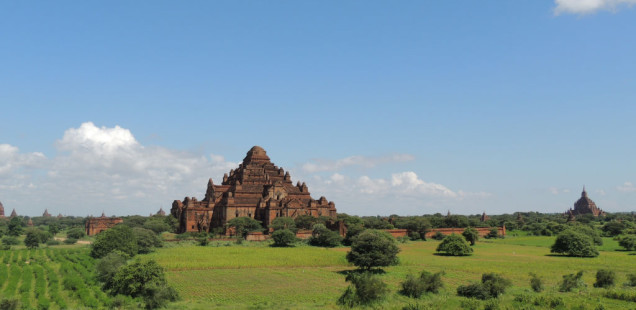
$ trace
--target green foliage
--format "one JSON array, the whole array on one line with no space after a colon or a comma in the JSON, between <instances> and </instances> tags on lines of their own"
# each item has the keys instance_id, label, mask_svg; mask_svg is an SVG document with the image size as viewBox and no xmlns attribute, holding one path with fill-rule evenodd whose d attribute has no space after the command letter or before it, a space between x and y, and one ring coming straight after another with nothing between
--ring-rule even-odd
<instances>
[{"instance_id":1,"label":"green foliage","mask_svg":"<svg viewBox=\"0 0 636 310\"><path fill-rule=\"evenodd\" d=\"M622 300L632 302L636 302L636 293L632 290L608 290L603 293L604 297L618 300Z\"/></svg>"},{"instance_id":2,"label":"green foliage","mask_svg":"<svg viewBox=\"0 0 636 310\"><path fill-rule=\"evenodd\" d=\"M198 242L199 246L207 246L209 243L209 239L207 235L206 235L198 238Z\"/></svg>"},{"instance_id":3,"label":"green foliage","mask_svg":"<svg viewBox=\"0 0 636 310\"><path fill-rule=\"evenodd\" d=\"M435 240L442 240L447 236L445 235L441 232L440 231L436 231L436 232L432 238Z\"/></svg>"},{"instance_id":4,"label":"green foliage","mask_svg":"<svg viewBox=\"0 0 636 310\"><path fill-rule=\"evenodd\" d=\"M227 227L233 227L235 230L237 235L245 239L249 232L257 231L261 231L262 229L260 222L250 217L237 217L232 219L227 222Z\"/></svg>"},{"instance_id":5,"label":"green foliage","mask_svg":"<svg viewBox=\"0 0 636 310\"><path fill-rule=\"evenodd\" d=\"M615 221L611 221L604 224L601 229L603 232L605 236L613 237L622 234L623 231L626 227L624 223L623 222Z\"/></svg>"},{"instance_id":6,"label":"green foliage","mask_svg":"<svg viewBox=\"0 0 636 310\"><path fill-rule=\"evenodd\" d=\"M38 234L38 232L34 230L29 230L26 235L24 242L27 248L32 249L36 248L39 246L40 240Z\"/></svg>"},{"instance_id":7,"label":"green foliage","mask_svg":"<svg viewBox=\"0 0 636 310\"><path fill-rule=\"evenodd\" d=\"M592 285L595 287L602 288L606 288L614 286L615 282L616 275L614 271L606 269L599 269L596 274L596 282Z\"/></svg>"},{"instance_id":8,"label":"green foliage","mask_svg":"<svg viewBox=\"0 0 636 310\"><path fill-rule=\"evenodd\" d=\"M101 258L95 266L95 268L97 275L97 280L103 283L102 288L105 290L110 290L114 285L113 279L121 267L125 265L128 257L123 253L119 251L114 251Z\"/></svg>"},{"instance_id":9,"label":"green foliage","mask_svg":"<svg viewBox=\"0 0 636 310\"><path fill-rule=\"evenodd\" d=\"M297 230L296 225L296 223L294 219L290 217L276 217L269 226L275 231L278 230L287 229L293 232L294 234Z\"/></svg>"},{"instance_id":10,"label":"green foliage","mask_svg":"<svg viewBox=\"0 0 636 310\"><path fill-rule=\"evenodd\" d=\"M67 231L67 237L70 238L79 239L83 238L86 234L84 229L77 227L76 228L72 228Z\"/></svg>"},{"instance_id":11,"label":"green foliage","mask_svg":"<svg viewBox=\"0 0 636 310\"><path fill-rule=\"evenodd\" d=\"M594 246L590 237L572 230L565 230L559 234L551 248L551 253L563 253L569 256L582 257L595 257L599 255L598 250Z\"/></svg>"},{"instance_id":12,"label":"green foliage","mask_svg":"<svg viewBox=\"0 0 636 310\"><path fill-rule=\"evenodd\" d=\"M342 242L344 245L349 246L351 245L353 238L366 229L360 224L355 224L357 225L352 225L347 227L347 231L345 237Z\"/></svg>"},{"instance_id":13,"label":"green foliage","mask_svg":"<svg viewBox=\"0 0 636 310\"><path fill-rule=\"evenodd\" d=\"M49 247L50 246L60 245L62 243L59 240L51 239L46 242L46 243Z\"/></svg>"},{"instance_id":14,"label":"green foliage","mask_svg":"<svg viewBox=\"0 0 636 310\"><path fill-rule=\"evenodd\" d=\"M163 243L161 239L151 230L139 227L136 227L132 229L134 236L137 243L137 250L139 254L146 254L152 252L155 248L162 247Z\"/></svg>"},{"instance_id":15,"label":"green foliage","mask_svg":"<svg viewBox=\"0 0 636 310\"><path fill-rule=\"evenodd\" d=\"M125 225L120 224L98 234L92 246L90 255L95 258L99 258L103 257L109 253L116 250L120 251L131 257L137 254L138 250L137 240L136 239L132 229Z\"/></svg>"},{"instance_id":16,"label":"green foliage","mask_svg":"<svg viewBox=\"0 0 636 310\"><path fill-rule=\"evenodd\" d=\"M369 305L385 298L389 291L388 286L377 276L369 272L359 274L353 273L347 276L346 280L352 283L345 291L342 296L338 299L337 303L344 306L351 307L359 305Z\"/></svg>"},{"instance_id":17,"label":"green foliage","mask_svg":"<svg viewBox=\"0 0 636 310\"><path fill-rule=\"evenodd\" d=\"M342 237L336 232L330 230L323 224L315 224L312 231L312 235L309 239L309 244L315 246L328 247L332 247L339 246L342 241Z\"/></svg>"},{"instance_id":18,"label":"green foliage","mask_svg":"<svg viewBox=\"0 0 636 310\"><path fill-rule=\"evenodd\" d=\"M530 281L530 285L533 291L537 292L541 292L544 289L542 281L535 273L530 273L531 278Z\"/></svg>"},{"instance_id":19,"label":"green foliage","mask_svg":"<svg viewBox=\"0 0 636 310\"><path fill-rule=\"evenodd\" d=\"M16 237L22 234L23 232L23 228L24 224L22 218L18 217L14 217L10 219L8 226L7 234L11 236L16 236Z\"/></svg>"},{"instance_id":20,"label":"green foliage","mask_svg":"<svg viewBox=\"0 0 636 310\"><path fill-rule=\"evenodd\" d=\"M400 250L394 238L389 234L383 231L368 229L353 238L351 248L346 257L349 262L360 268L367 269L378 267L397 265L398 261L397 254Z\"/></svg>"},{"instance_id":21,"label":"green foliage","mask_svg":"<svg viewBox=\"0 0 636 310\"><path fill-rule=\"evenodd\" d=\"M175 301L179 298L177 292L172 288L167 285L163 269L153 260L136 260L130 264L120 267L113 278L110 293L114 295L120 294L130 296L134 298L139 297L143 298L146 308L151 309L160 307L171 301Z\"/></svg>"},{"instance_id":22,"label":"green foliage","mask_svg":"<svg viewBox=\"0 0 636 310\"><path fill-rule=\"evenodd\" d=\"M12 245L16 245L20 244L20 243L19 239L13 236L6 236L2 238L2 244L11 246Z\"/></svg>"},{"instance_id":23,"label":"green foliage","mask_svg":"<svg viewBox=\"0 0 636 310\"><path fill-rule=\"evenodd\" d=\"M296 217L294 221L295 221L295 226L299 229L304 229L309 230L307 229L312 229L313 226L318 223L318 218L314 217L310 215L301 215L297 217Z\"/></svg>"},{"instance_id":24,"label":"green foliage","mask_svg":"<svg viewBox=\"0 0 636 310\"><path fill-rule=\"evenodd\" d=\"M429 220L423 217L408 217L404 218L397 218L395 226L398 228L407 229L409 232L409 236L411 240L426 240L426 233L430 230L431 226Z\"/></svg>"},{"instance_id":25,"label":"green foliage","mask_svg":"<svg viewBox=\"0 0 636 310\"><path fill-rule=\"evenodd\" d=\"M497 238L499 237L498 230L496 227L492 227L489 232L485 237L487 239Z\"/></svg>"},{"instance_id":26,"label":"green foliage","mask_svg":"<svg viewBox=\"0 0 636 310\"><path fill-rule=\"evenodd\" d=\"M624 248L626 249L624 250L631 251L636 250L636 235L627 235L619 239L619 245Z\"/></svg>"},{"instance_id":27,"label":"green foliage","mask_svg":"<svg viewBox=\"0 0 636 310\"><path fill-rule=\"evenodd\" d=\"M462 236L469 242L471 246L475 245L476 241L479 239L479 235L477 231L473 228L469 227L463 231Z\"/></svg>"},{"instance_id":28,"label":"green foliage","mask_svg":"<svg viewBox=\"0 0 636 310\"><path fill-rule=\"evenodd\" d=\"M368 229L393 229L395 228L389 221L384 218L377 216L373 216L375 217L366 217L362 218L363 224L364 227Z\"/></svg>"},{"instance_id":29,"label":"green foliage","mask_svg":"<svg viewBox=\"0 0 636 310\"><path fill-rule=\"evenodd\" d=\"M438 252L443 252L448 255L455 256L464 256L469 255L474 251L469 245L464 238L458 235L453 233L452 235L446 236L438 246L436 250Z\"/></svg>"},{"instance_id":30,"label":"green foliage","mask_svg":"<svg viewBox=\"0 0 636 310\"><path fill-rule=\"evenodd\" d=\"M173 227L162 217L158 216L154 216L144 222L143 227L144 228L152 231L157 234L168 231L173 231Z\"/></svg>"},{"instance_id":31,"label":"green foliage","mask_svg":"<svg viewBox=\"0 0 636 310\"><path fill-rule=\"evenodd\" d=\"M78 239L72 238L68 237L70 238L67 238L63 241L65 244L70 245L77 243Z\"/></svg>"},{"instance_id":32,"label":"green foliage","mask_svg":"<svg viewBox=\"0 0 636 310\"><path fill-rule=\"evenodd\" d=\"M20 303L18 299L6 298L2 298L4 299L0 300L0 310L15 310L20 309Z\"/></svg>"},{"instance_id":33,"label":"green foliage","mask_svg":"<svg viewBox=\"0 0 636 310\"><path fill-rule=\"evenodd\" d=\"M597 230L592 227L588 225L578 224L571 224L572 226L570 229L587 236L591 238L593 242L594 245L598 245L599 246L603 244L602 238L600 236Z\"/></svg>"},{"instance_id":34,"label":"green foliage","mask_svg":"<svg viewBox=\"0 0 636 310\"><path fill-rule=\"evenodd\" d=\"M433 274L426 271L422 271L419 277L416 277L411 274L408 274L405 281L401 283L401 288L400 293L406 296L415 298L419 298L424 292L438 293L439 289L443 287L443 283L441 277L445 272L440 272Z\"/></svg>"},{"instance_id":35,"label":"green foliage","mask_svg":"<svg viewBox=\"0 0 636 310\"><path fill-rule=\"evenodd\" d=\"M48 225L48 232L53 236L60 232L61 228L59 223L52 223Z\"/></svg>"},{"instance_id":36,"label":"green foliage","mask_svg":"<svg viewBox=\"0 0 636 310\"><path fill-rule=\"evenodd\" d=\"M579 271L579 272L575 274L571 274L563 275L563 279L559 287L559 291L562 292L569 292L576 288L580 288L585 286L584 281L583 283L582 277L584 272L583 271Z\"/></svg>"},{"instance_id":37,"label":"green foliage","mask_svg":"<svg viewBox=\"0 0 636 310\"><path fill-rule=\"evenodd\" d=\"M466 285L460 285L457 289L457 294L464 297L480 299L483 300L491 298L496 298L505 292L506 288L511 285L511 281L500 276L500 275L493 273L486 273L482 275L481 283L474 283Z\"/></svg>"},{"instance_id":38,"label":"green foliage","mask_svg":"<svg viewBox=\"0 0 636 310\"><path fill-rule=\"evenodd\" d=\"M278 229L273 232L271 236L273 240L274 241L273 246L280 247L288 247L293 246L297 239L296 236L292 230L288 229Z\"/></svg>"},{"instance_id":39,"label":"green foliage","mask_svg":"<svg viewBox=\"0 0 636 310\"><path fill-rule=\"evenodd\" d=\"M627 281L625 284L625 286L630 287L636 287L636 273L631 273L627 275Z\"/></svg>"}]
</instances>

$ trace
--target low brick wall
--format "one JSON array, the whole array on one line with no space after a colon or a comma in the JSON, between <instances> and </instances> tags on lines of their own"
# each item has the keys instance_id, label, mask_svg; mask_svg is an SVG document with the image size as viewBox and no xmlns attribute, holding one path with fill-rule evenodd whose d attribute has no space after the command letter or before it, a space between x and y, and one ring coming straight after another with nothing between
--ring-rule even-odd
<instances>
[{"instance_id":1,"label":"low brick wall","mask_svg":"<svg viewBox=\"0 0 636 310\"><path fill-rule=\"evenodd\" d=\"M383 231L387 232L396 238L408 236L408 230L406 229L384 229Z\"/></svg>"},{"instance_id":2,"label":"low brick wall","mask_svg":"<svg viewBox=\"0 0 636 310\"><path fill-rule=\"evenodd\" d=\"M426 238L432 238L438 231L445 235L449 235L453 233L461 235L465 228L435 228L426 233ZM474 227L475 230L477 230L479 236L482 237L486 236L490 231L493 227ZM496 227L499 235L505 236L506 232L505 226L500 227Z\"/></svg>"},{"instance_id":3,"label":"low brick wall","mask_svg":"<svg viewBox=\"0 0 636 310\"><path fill-rule=\"evenodd\" d=\"M312 235L312 230L298 230L296 234L296 237L300 239L309 239Z\"/></svg>"},{"instance_id":4,"label":"low brick wall","mask_svg":"<svg viewBox=\"0 0 636 310\"><path fill-rule=\"evenodd\" d=\"M247 234L246 239L248 241L264 241L270 238L270 236L269 235L265 235L261 232L252 232Z\"/></svg>"}]
</instances>

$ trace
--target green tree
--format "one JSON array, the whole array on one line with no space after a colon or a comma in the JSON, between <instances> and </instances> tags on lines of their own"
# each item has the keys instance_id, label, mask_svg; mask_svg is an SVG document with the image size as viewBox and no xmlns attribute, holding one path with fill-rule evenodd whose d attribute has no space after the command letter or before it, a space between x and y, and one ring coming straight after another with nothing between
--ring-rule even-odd
<instances>
[{"instance_id":1,"label":"green tree","mask_svg":"<svg viewBox=\"0 0 636 310\"><path fill-rule=\"evenodd\" d=\"M389 266L398 264L398 259L397 255L400 250L395 239L389 234L383 231L368 229L353 238L352 242L351 249L346 256L347 260L359 268L368 270L377 267Z\"/></svg>"},{"instance_id":2,"label":"green tree","mask_svg":"<svg viewBox=\"0 0 636 310\"><path fill-rule=\"evenodd\" d=\"M464 297L481 299L483 300L497 297L505 292L506 288L511 285L511 281L495 273L484 273L482 276L481 283L474 283L466 285L460 285L457 289L457 294Z\"/></svg>"},{"instance_id":3,"label":"green tree","mask_svg":"<svg viewBox=\"0 0 636 310\"><path fill-rule=\"evenodd\" d=\"M636 235L626 235L619 240L619 245L624 248L628 251L636 250Z\"/></svg>"},{"instance_id":4,"label":"green tree","mask_svg":"<svg viewBox=\"0 0 636 310\"><path fill-rule=\"evenodd\" d=\"M572 230L566 230L559 234L551 248L551 253L562 253L569 256L582 257L595 257L599 255L598 250L594 246L592 240L589 236L582 234Z\"/></svg>"},{"instance_id":5,"label":"green tree","mask_svg":"<svg viewBox=\"0 0 636 310\"><path fill-rule=\"evenodd\" d=\"M95 266L97 274L97 279L103 283L102 289L106 291L111 289L115 285L114 278L117 273L121 267L125 265L128 257L127 255L119 251L115 251L109 253L105 256L100 259Z\"/></svg>"},{"instance_id":6,"label":"green tree","mask_svg":"<svg viewBox=\"0 0 636 310\"><path fill-rule=\"evenodd\" d=\"M134 227L133 232L134 236L137 243L137 247L138 253L143 254L153 252L155 248L162 247L163 245L162 240L151 230L138 227Z\"/></svg>"},{"instance_id":7,"label":"green tree","mask_svg":"<svg viewBox=\"0 0 636 310\"><path fill-rule=\"evenodd\" d=\"M492 227L489 232L485 237L486 239L497 238L499 237L498 230L496 227Z\"/></svg>"},{"instance_id":8,"label":"green tree","mask_svg":"<svg viewBox=\"0 0 636 310\"><path fill-rule=\"evenodd\" d=\"M296 236L293 231L292 231L288 229L278 229L273 232L271 237L274 241L274 242L273 246L280 247L288 247L293 246L296 241Z\"/></svg>"},{"instance_id":9,"label":"green tree","mask_svg":"<svg viewBox=\"0 0 636 310\"><path fill-rule=\"evenodd\" d=\"M98 234L92 246L90 255L95 258L101 258L113 251L118 250L131 257L137 254L138 250L137 240L136 239L132 229L126 225L119 224Z\"/></svg>"},{"instance_id":10,"label":"green tree","mask_svg":"<svg viewBox=\"0 0 636 310\"><path fill-rule=\"evenodd\" d=\"M334 247L340 245L342 241L342 237L336 232L330 230L323 224L315 224L313 228L312 235L309 239L309 243L314 246L329 247Z\"/></svg>"},{"instance_id":11,"label":"green tree","mask_svg":"<svg viewBox=\"0 0 636 310\"><path fill-rule=\"evenodd\" d=\"M462 236L469 242L471 246L475 245L476 241L479 239L479 235L476 229L469 227L463 231Z\"/></svg>"},{"instance_id":12,"label":"green tree","mask_svg":"<svg viewBox=\"0 0 636 310\"><path fill-rule=\"evenodd\" d=\"M18 236L22 234L23 232L23 228L24 224L22 219L21 218L16 216L16 217L11 218L8 225L8 232L7 230L8 235L13 236Z\"/></svg>"},{"instance_id":13,"label":"green tree","mask_svg":"<svg viewBox=\"0 0 636 310\"><path fill-rule=\"evenodd\" d=\"M237 217L232 219L227 222L227 227L234 228L237 236L245 238L249 232L257 231L261 231L262 229L260 222L250 217Z\"/></svg>"},{"instance_id":14,"label":"green tree","mask_svg":"<svg viewBox=\"0 0 636 310\"><path fill-rule=\"evenodd\" d=\"M59 223L51 223L50 225L49 223L48 229L49 233L54 236L61 230Z\"/></svg>"},{"instance_id":15,"label":"green tree","mask_svg":"<svg viewBox=\"0 0 636 310\"><path fill-rule=\"evenodd\" d=\"M150 230L157 234L161 234L163 232L168 231L172 231L172 226L168 223L161 217L157 216L153 216L153 217L149 219L143 224L143 228Z\"/></svg>"},{"instance_id":16,"label":"green tree","mask_svg":"<svg viewBox=\"0 0 636 310\"><path fill-rule=\"evenodd\" d=\"M270 225L270 228L274 230L274 231L278 230L287 229L293 232L294 233L297 231L296 227L296 223L294 219L290 217L278 217L274 219Z\"/></svg>"},{"instance_id":17,"label":"green tree","mask_svg":"<svg viewBox=\"0 0 636 310\"><path fill-rule=\"evenodd\" d=\"M171 301L176 301L178 297L177 291L167 285L163 269L153 260L136 260L130 264L120 267L113 279L113 284L110 293L114 295L120 294L130 296L134 298L141 297L144 301L147 308L152 309L160 307Z\"/></svg>"},{"instance_id":18,"label":"green tree","mask_svg":"<svg viewBox=\"0 0 636 310\"><path fill-rule=\"evenodd\" d=\"M32 249L39 247L40 239L37 231L33 230L29 230L26 235L24 242L27 248Z\"/></svg>"},{"instance_id":19,"label":"green tree","mask_svg":"<svg viewBox=\"0 0 636 310\"><path fill-rule=\"evenodd\" d=\"M67 237L70 238L79 239L83 238L86 234L84 229L83 228L75 227L76 228L72 228L67 231Z\"/></svg>"},{"instance_id":20,"label":"green tree","mask_svg":"<svg viewBox=\"0 0 636 310\"><path fill-rule=\"evenodd\" d=\"M301 215L295 218L295 226L299 229L312 229L313 225L314 225L318 222L317 218L310 215Z\"/></svg>"},{"instance_id":21,"label":"green tree","mask_svg":"<svg viewBox=\"0 0 636 310\"><path fill-rule=\"evenodd\" d=\"M569 292L573 290L571 289L582 287L586 286L585 285L582 279L583 274L584 272L583 271L579 271L579 272L575 274L571 274L563 275L563 279L560 285L559 290L561 292Z\"/></svg>"},{"instance_id":22,"label":"green tree","mask_svg":"<svg viewBox=\"0 0 636 310\"><path fill-rule=\"evenodd\" d=\"M606 236L612 237L620 235L626 227L624 223L623 222L615 221L605 223L602 227L602 230Z\"/></svg>"},{"instance_id":23,"label":"green tree","mask_svg":"<svg viewBox=\"0 0 636 310\"><path fill-rule=\"evenodd\" d=\"M452 235L446 236L438 246L436 250L438 252L444 252L448 255L455 256L464 256L469 255L474 251L469 245L464 238L458 235L453 233Z\"/></svg>"}]
</instances>

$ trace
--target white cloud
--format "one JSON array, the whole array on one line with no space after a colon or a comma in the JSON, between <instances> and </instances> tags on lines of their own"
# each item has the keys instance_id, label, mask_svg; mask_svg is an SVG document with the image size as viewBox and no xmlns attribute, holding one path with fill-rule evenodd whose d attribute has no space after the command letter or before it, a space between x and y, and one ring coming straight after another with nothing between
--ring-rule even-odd
<instances>
[{"instance_id":1,"label":"white cloud","mask_svg":"<svg viewBox=\"0 0 636 310\"><path fill-rule=\"evenodd\" d=\"M636 3L636 0L555 0L556 6L554 10L555 15L559 15L563 13L582 14L587 14L594 13L601 10L614 11L618 10L621 7L626 6L630 7Z\"/></svg>"},{"instance_id":2,"label":"white cloud","mask_svg":"<svg viewBox=\"0 0 636 310\"><path fill-rule=\"evenodd\" d=\"M556 195L562 194L566 194L570 193L570 190L568 189L560 189L556 187L550 187L548 190L551 194Z\"/></svg>"},{"instance_id":3,"label":"white cloud","mask_svg":"<svg viewBox=\"0 0 636 310\"><path fill-rule=\"evenodd\" d=\"M225 161L222 156L212 154L207 156L154 146L145 146L139 143L128 129L117 126L113 128L98 127L88 121L79 127L66 130L63 136L55 145L59 152L57 156L47 160L42 153L20 154L16 147L0 144L0 177L5 174L12 179L24 177L24 182L0 183L6 187L8 183L12 188L0 188L0 196L11 196L16 209L22 208L21 214L40 214L43 210L29 210L25 209L46 205L50 212L79 215L100 214L102 210L109 214L142 214L168 207L174 199L181 199L185 196L200 196L204 194L208 177L214 177L219 184L222 174L232 168L236 168L237 164ZM20 175L16 167L38 166L45 172L36 178L28 177L33 174Z\"/></svg>"},{"instance_id":4,"label":"white cloud","mask_svg":"<svg viewBox=\"0 0 636 310\"><path fill-rule=\"evenodd\" d=\"M622 192L636 192L636 186L630 182L626 182L622 185L617 187L618 190Z\"/></svg>"},{"instance_id":5,"label":"white cloud","mask_svg":"<svg viewBox=\"0 0 636 310\"><path fill-rule=\"evenodd\" d=\"M405 162L414 160L414 156L409 154L393 154L388 156L376 157L352 156L336 160L317 159L310 163L306 163L302 166L303 172L312 173L324 171L337 171L349 166L359 166L367 168L371 168L381 164L393 162Z\"/></svg>"}]
</instances>

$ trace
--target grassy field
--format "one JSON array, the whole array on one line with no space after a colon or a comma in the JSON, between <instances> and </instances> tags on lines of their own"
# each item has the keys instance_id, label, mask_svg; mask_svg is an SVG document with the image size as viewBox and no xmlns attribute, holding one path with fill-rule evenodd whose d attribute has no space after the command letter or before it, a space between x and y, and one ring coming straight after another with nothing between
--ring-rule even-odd
<instances>
[{"instance_id":1,"label":"grassy field","mask_svg":"<svg viewBox=\"0 0 636 310\"><path fill-rule=\"evenodd\" d=\"M375 305L376 309L401 309L404 305L417 303L435 309L456 309L466 307L467 300L456 296L455 291L458 285L479 280L483 272L495 272L503 274L513 282L513 286L499 300L501 308L520 309L524 304L514 300L515 296L524 294L533 298L539 297L559 299L565 303L556 309L594 309L601 304L606 309L636 309L636 303L602 297L605 290L592 287L596 271L601 268L610 268L617 273L619 285L616 290L636 294L636 290L619 287L626 281L626 273L636 272L636 257L629 252L620 251L614 240L606 239L600 256L595 258L573 258L549 255L549 247L554 241L553 237L520 236L479 242L475 245L474 255L467 257L451 257L434 255L438 241L412 242L401 245L400 266L385 268L386 273L381 276L391 287L392 294L385 302ZM243 245L198 247L193 245L165 248L149 255L166 268L169 282L177 288L184 300L170 306L175 309L206 309L210 308L231 309L339 309L334 303L347 286L344 272L353 269L344 258L348 248L325 249L306 246L291 248L271 248L263 244L248 244ZM422 270L435 271L445 271L444 281L446 285L440 294L426 296L417 301L397 294L399 284L408 273L417 273ZM584 280L587 285L585 289L570 293L559 293L556 287L564 274L574 273L580 270L585 271ZM529 272L534 272L542 278L547 289L541 293L532 293L529 287ZM540 306L528 305L527 309L544 309ZM477 302L481 309L485 302Z\"/></svg>"}]
</instances>

